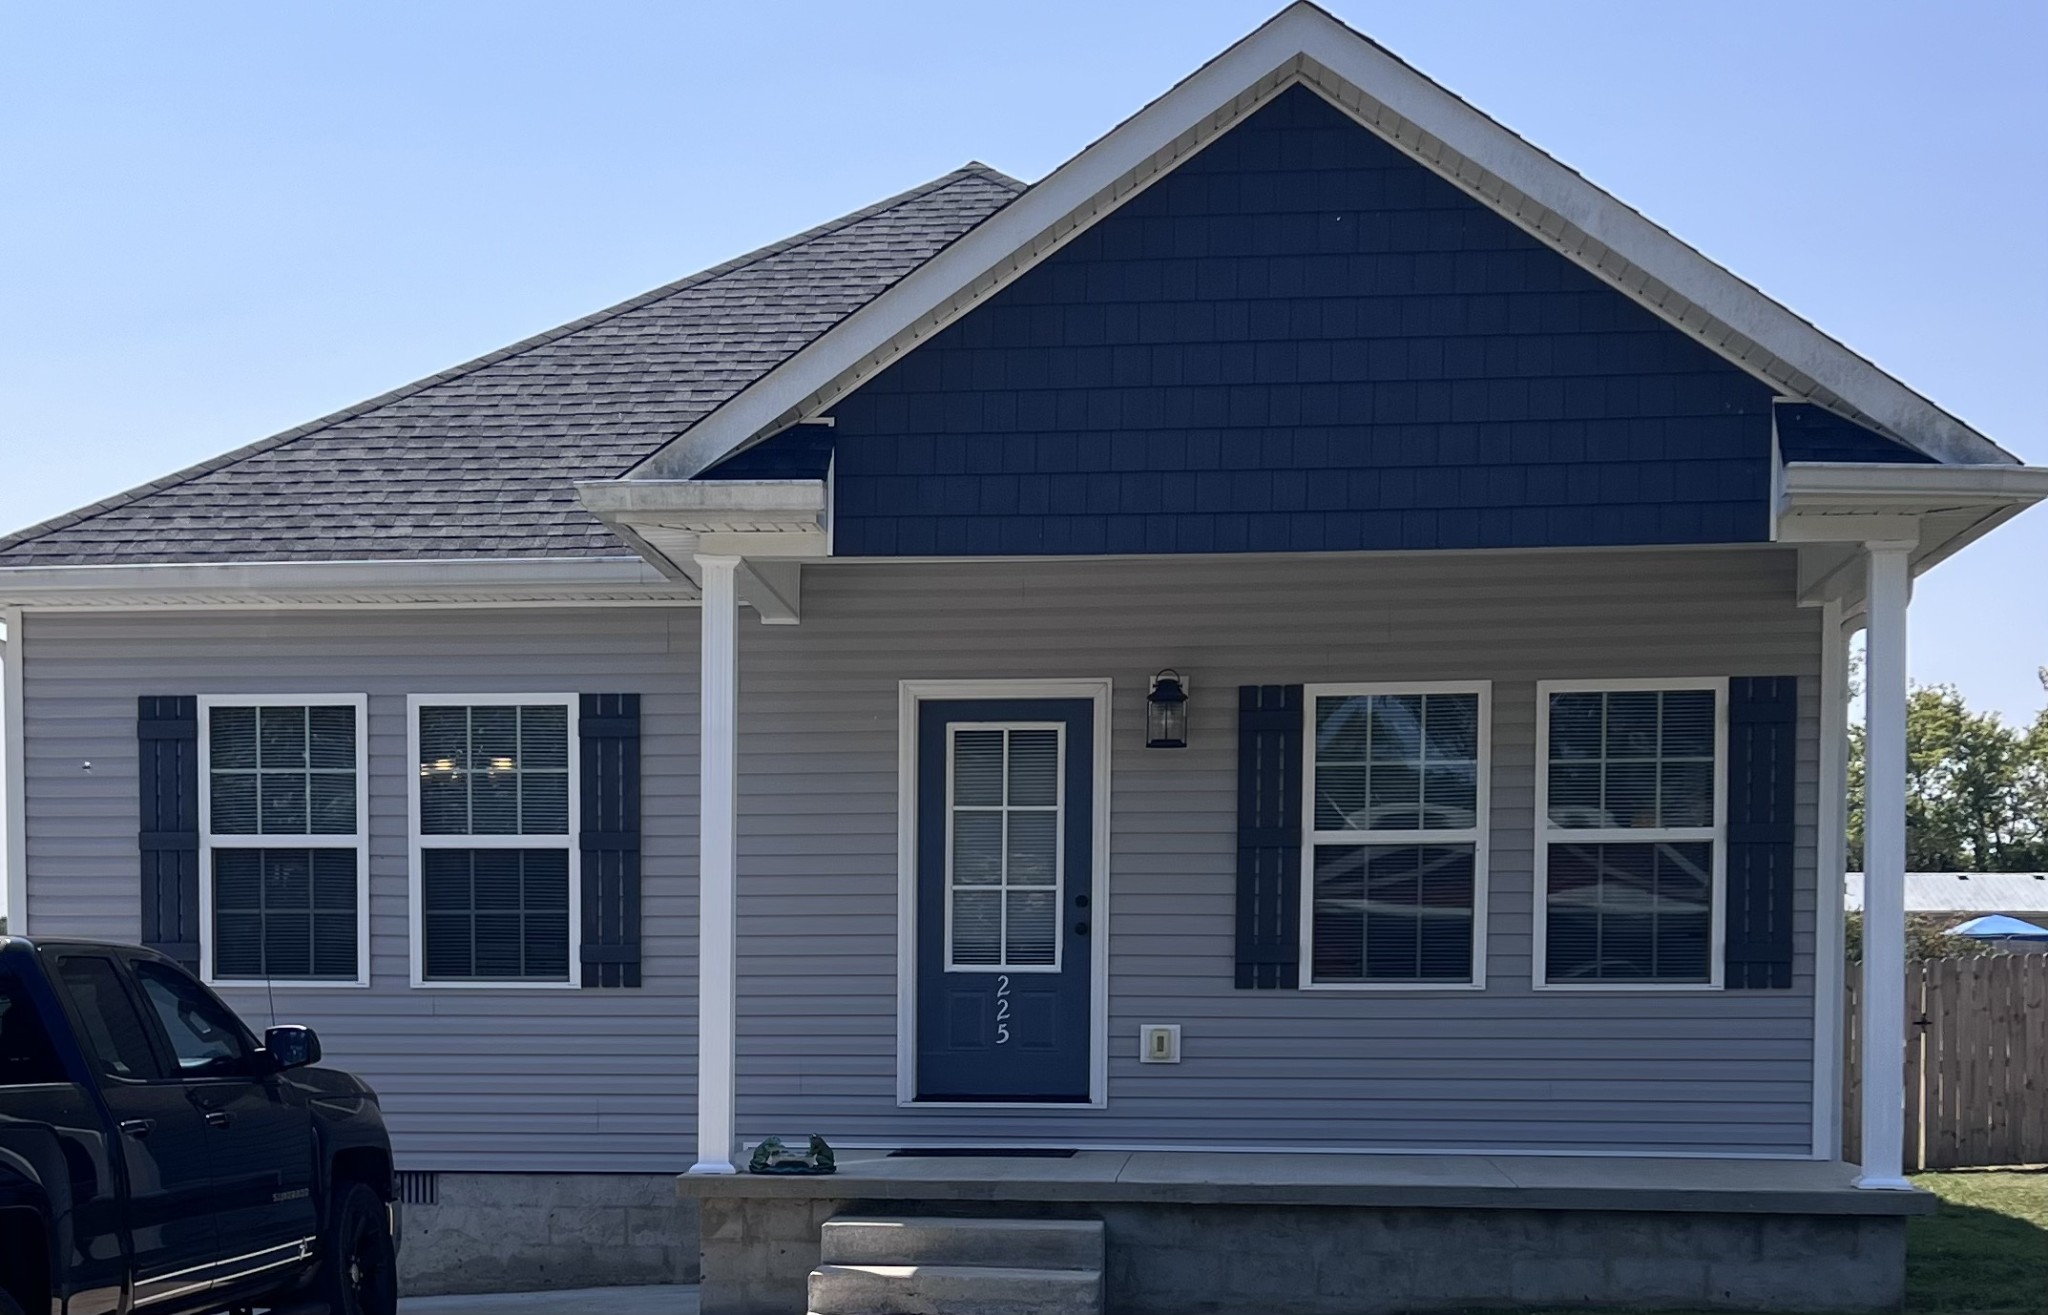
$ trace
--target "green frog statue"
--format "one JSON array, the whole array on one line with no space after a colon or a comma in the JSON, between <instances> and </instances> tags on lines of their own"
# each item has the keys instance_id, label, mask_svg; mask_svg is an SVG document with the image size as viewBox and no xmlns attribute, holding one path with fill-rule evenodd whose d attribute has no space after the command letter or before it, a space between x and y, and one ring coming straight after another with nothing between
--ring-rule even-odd
<instances>
[{"instance_id":1,"label":"green frog statue","mask_svg":"<svg viewBox=\"0 0 2048 1315\"><path fill-rule=\"evenodd\" d=\"M835 1153L820 1135L812 1134L806 1151L793 1151L778 1137L768 1137L758 1144L749 1163L748 1172L758 1174L824 1175L836 1172Z\"/></svg>"}]
</instances>

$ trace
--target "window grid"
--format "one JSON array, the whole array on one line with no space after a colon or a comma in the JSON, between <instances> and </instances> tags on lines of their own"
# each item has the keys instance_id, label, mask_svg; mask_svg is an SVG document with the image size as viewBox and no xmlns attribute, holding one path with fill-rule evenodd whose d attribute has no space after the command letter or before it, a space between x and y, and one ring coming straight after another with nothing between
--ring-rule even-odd
<instances>
[{"instance_id":1,"label":"window grid","mask_svg":"<svg viewBox=\"0 0 2048 1315\"><path fill-rule=\"evenodd\" d=\"M411 836L411 978L414 988L503 990L576 988L581 985L581 856L576 840L580 825L580 794L576 773L579 739L577 697L559 694L473 695L408 695ZM545 854L566 879L548 885L566 889L546 896L547 908L525 908L525 879L522 874L520 973L465 976L432 970L450 962L430 944L437 930L454 935L457 909L430 909L427 891L431 853L468 850L472 867L490 850L525 869L532 858ZM525 829L535 823L530 796L523 786L504 795L518 800L513 826L496 830L430 830L426 795L432 781L466 775L480 752L483 772L519 778L546 778L552 791L543 829ZM517 727L510 766L489 761L498 755L475 745L476 713L486 710L513 713ZM428 743L422 727L427 713L463 712L460 758L445 745ZM538 766L533 763L529 734L557 736L560 752L547 745ZM541 927L549 944L544 954L532 953L527 936L528 925ZM475 822L474 791L464 785L461 814L465 827ZM476 908L472 906L463 936L474 950ZM546 713L545 728L529 714ZM505 909L480 911L492 917Z\"/></svg>"},{"instance_id":2,"label":"window grid","mask_svg":"<svg viewBox=\"0 0 2048 1315\"><path fill-rule=\"evenodd\" d=\"M1301 956L1304 989L1365 990L1481 989L1484 985L1491 714L1491 690L1488 682L1447 682L1427 685L1363 684L1306 687L1305 773ZM1459 973L1425 972L1425 965L1464 948ZM1388 723L1407 723L1413 733L1382 735L1382 708ZM1380 789L1373 777L1380 768L1392 768L1393 789ZM1331 725L1341 715L1364 719L1360 729ZM1355 971L1338 972L1338 965L1355 947ZM1340 912L1356 929L1333 921ZM1410 973L1395 975L1405 959Z\"/></svg>"},{"instance_id":3,"label":"window grid","mask_svg":"<svg viewBox=\"0 0 2048 1315\"><path fill-rule=\"evenodd\" d=\"M367 832L367 698L360 694L201 695L199 699L200 932L202 981L218 987L359 987L368 985ZM253 852L260 867L267 853L306 855L309 865L325 865L331 873L345 857L351 868L351 902L347 908L329 881L329 908L322 911L327 945L306 972L268 973L271 962L297 958L290 946L269 944L274 925L282 937L291 935L289 921L273 924L269 917L233 919L251 911L244 900L221 901L221 862L248 864L236 855ZM258 938L256 945L223 946L223 923ZM251 803L254 825L241 830L231 810L242 799ZM349 783L323 797L316 786L322 778ZM334 933L342 915L353 924L345 942ZM303 778L294 790L273 779L293 775ZM275 802L296 797L297 808ZM246 739L242 749L233 742L238 733Z\"/></svg>"},{"instance_id":4,"label":"window grid","mask_svg":"<svg viewBox=\"0 0 2048 1315\"><path fill-rule=\"evenodd\" d=\"M559 704L503 705L425 704L418 709L421 750L418 766L423 834L437 836L566 835L569 771L566 710Z\"/></svg>"},{"instance_id":5,"label":"window grid","mask_svg":"<svg viewBox=\"0 0 2048 1315\"><path fill-rule=\"evenodd\" d=\"M1535 987L1552 990L1710 990L1722 987L1725 867L1726 679L1576 681L1540 682ZM1614 753L1616 695L1633 702L1639 715L1647 695L1656 700L1655 750ZM1598 753L1560 752L1561 741L1587 741L1585 728L1560 732L1560 704L1569 717L1581 716L1599 698ZM1615 816L1609 764L1621 764L1634 775L1634 786L1619 793L1650 805L1632 821ZM1594 809L1586 808L1588 767L1596 767L1600 782ZM1673 729L1674 699L1695 724ZM1576 968L1559 948L1567 939L1576 946ZM1693 785L1692 798L1669 788L1673 780ZM1711 711L1704 727L1696 721L1703 708ZM1621 971L1632 960L1641 971Z\"/></svg>"},{"instance_id":6,"label":"window grid","mask_svg":"<svg viewBox=\"0 0 2048 1315\"><path fill-rule=\"evenodd\" d=\"M217 704L210 709L208 733L209 816L215 838L288 835L353 835L356 831L357 759L355 741L360 732L352 705L271 703L267 704Z\"/></svg>"},{"instance_id":7,"label":"window grid","mask_svg":"<svg viewBox=\"0 0 2048 1315\"><path fill-rule=\"evenodd\" d=\"M1061 934L1065 830L1065 729L1062 723L959 723L948 727L946 871L946 940L949 971L1058 972L1062 958ZM974 743L993 744L999 771L995 781L995 802L960 802L964 742L972 737ZM1015 802L1020 792L1039 799L1049 783L1020 782L1016 770L1019 735L1050 742L1052 771L1047 802ZM993 953L962 955L963 930L977 923L986 927L987 913L970 920L962 910L991 906L994 912ZM975 857L971 849L975 833L993 838L994 881L966 879L961 859ZM1016 872L1021 830L1025 844L1051 860L1040 865L1040 874ZM1012 936L1012 912L1023 913L1019 934ZM1027 940L1035 923L1044 940Z\"/></svg>"},{"instance_id":8,"label":"window grid","mask_svg":"<svg viewBox=\"0 0 2048 1315\"><path fill-rule=\"evenodd\" d=\"M352 850L287 848L231 848L213 854L214 918L217 931L215 972L221 979L353 979L357 972L356 928L359 890L358 855ZM242 930L239 936L218 934L229 927Z\"/></svg>"}]
</instances>

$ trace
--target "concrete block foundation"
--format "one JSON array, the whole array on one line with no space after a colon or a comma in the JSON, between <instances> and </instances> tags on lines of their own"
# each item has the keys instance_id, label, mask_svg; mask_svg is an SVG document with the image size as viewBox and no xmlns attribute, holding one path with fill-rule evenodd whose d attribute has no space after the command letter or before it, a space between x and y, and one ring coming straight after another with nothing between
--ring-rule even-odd
<instances>
[{"instance_id":1,"label":"concrete block foundation","mask_svg":"<svg viewBox=\"0 0 2048 1315\"><path fill-rule=\"evenodd\" d=\"M1883 1312L1899 1310L1903 1295L1905 1220L1899 1217L1328 1206L994 1203L709 1198L703 1206L703 1315L785 1315L805 1309L808 1275L819 1263L818 1231L834 1215L875 1213L1100 1218L1107 1238L1107 1309L1121 1315L1373 1315L1432 1310L1545 1308Z\"/></svg>"},{"instance_id":2,"label":"concrete block foundation","mask_svg":"<svg viewBox=\"0 0 2048 1315\"><path fill-rule=\"evenodd\" d=\"M1904 1296L1906 1219L1936 1206L1927 1193L1857 1191L1851 1167L1828 1163L1479 1157L1417 1158L1085 1151L1064 1159L841 1157L839 1174L823 1178L683 1177L676 1187L702 1209L703 1315L787 1315L804 1310L809 1276L821 1261L820 1230L835 1216L1101 1220L1104 1227L1106 1308L1116 1315L1393 1315L1397 1312L1546 1309L1876 1313L1898 1311Z\"/></svg>"},{"instance_id":3,"label":"concrete block foundation","mask_svg":"<svg viewBox=\"0 0 2048 1315\"><path fill-rule=\"evenodd\" d=\"M401 1294L409 1296L691 1282L699 1277L698 1203L677 1198L672 1174L538 1174L445 1172L434 1175L434 1202L404 1204L404 1239L399 1258Z\"/></svg>"}]
</instances>

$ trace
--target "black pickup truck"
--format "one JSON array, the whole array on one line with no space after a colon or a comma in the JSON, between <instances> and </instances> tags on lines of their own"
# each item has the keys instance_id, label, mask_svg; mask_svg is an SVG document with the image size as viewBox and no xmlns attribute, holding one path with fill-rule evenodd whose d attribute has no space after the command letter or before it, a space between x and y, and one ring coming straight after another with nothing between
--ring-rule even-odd
<instances>
[{"instance_id":1,"label":"black pickup truck","mask_svg":"<svg viewBox=\"0 0 2048 1315\"><path fill-rule=\"evenodd\" d=\"M396 1308L397 1224L389 1141L374 1091L350 1074L319 1067L319 1040L308 1027L274 1026L259 1041L215 995L173 961L138 947L0 936L0 1315L180 1315L262 1309L308 1315L390 1315Z\"/></svg>"}]
</instances>

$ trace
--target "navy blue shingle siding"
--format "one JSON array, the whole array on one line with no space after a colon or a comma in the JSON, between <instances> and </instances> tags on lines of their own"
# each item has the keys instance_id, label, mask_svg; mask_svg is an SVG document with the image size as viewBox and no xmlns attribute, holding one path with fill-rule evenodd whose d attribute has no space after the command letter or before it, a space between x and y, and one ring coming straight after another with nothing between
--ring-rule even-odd
<instances>
[{"instance_id":1,"label":"navy blue shingle siding","mask_svg":"<svg viewBox=\"0 0 2048 1315\"><path fill-rule=\"evenodd\" d=\"M725 459L693 478L704 481L807 480L825 478L831 466L835 437L831 427L805 424L793 426Z\"/></svg>"},{"instance_id":2,"label":"navy blue shingle siding","mask_svg":"<svg viewBox=\"0 0 2048 1315\"><path fill-rule=\"evenodd\" d=\"M1783 460L1904 464L1932 464L1934 459L1812 403L1779 403L1776 412L1779 447Z\"/></svg>"},{"instance_id":3,"label":"navy blue shingle siding","mask_svg":"<svg viewBox=\"0 0 2048 1315\"><path fill-rule=\"evenodd\" d=\"M1404 156L1307 89L1292 89L835 406L837 552L845 556L1095 554L1458 548L1735 542L1767 538L1771 391Z\"/></svg>"}]
</instances>

